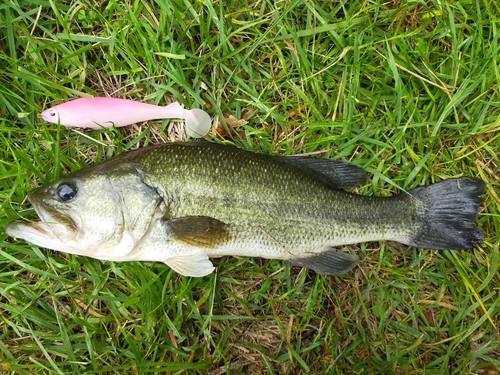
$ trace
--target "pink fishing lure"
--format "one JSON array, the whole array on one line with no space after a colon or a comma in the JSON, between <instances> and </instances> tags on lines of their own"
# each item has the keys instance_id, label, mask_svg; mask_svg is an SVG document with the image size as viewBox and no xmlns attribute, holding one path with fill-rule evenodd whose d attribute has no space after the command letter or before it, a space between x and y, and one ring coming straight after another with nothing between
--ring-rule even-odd
<instances>
[{"instance_id":1,"label":"pink fishing lure","mask_svg":"<svg viewBox=\"0 0 500 375\"><path fill-rule=\"evenodd\" d=\"M164 107L130 100L116 98L102 97L95 97L93 98L79 98L55 106L44 111L41 115L44 120L51 123L59 123L67 127L72 128L100 129L113 126L118 127L124 126L139 122L156 119L161 119L174 118L186 120L186 129L189 136L196 137L202 137L207 133L210 127L211 119L207 113L199 109L186 110L179 103L175 102Z\"/></svg>"}]
</instances>

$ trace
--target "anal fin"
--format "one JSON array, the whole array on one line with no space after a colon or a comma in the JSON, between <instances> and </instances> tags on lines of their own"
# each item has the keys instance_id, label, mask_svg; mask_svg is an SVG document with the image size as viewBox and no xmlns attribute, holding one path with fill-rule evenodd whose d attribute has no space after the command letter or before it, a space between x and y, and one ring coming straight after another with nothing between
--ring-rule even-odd
<instances>
[{"instance_id":1,"label":"anal fin","mask_svg":"<svg viewBox=\"0 0 500 375\"><path fill-rule=\"evenodd\" d=\"M319 254L301 258L292 259L288 260L294 265L311 269L320 274L339 274L346 273L356 266L359 260L359 256L343 252L336 249L332 249Z\"/></svg>"}]
</instances>

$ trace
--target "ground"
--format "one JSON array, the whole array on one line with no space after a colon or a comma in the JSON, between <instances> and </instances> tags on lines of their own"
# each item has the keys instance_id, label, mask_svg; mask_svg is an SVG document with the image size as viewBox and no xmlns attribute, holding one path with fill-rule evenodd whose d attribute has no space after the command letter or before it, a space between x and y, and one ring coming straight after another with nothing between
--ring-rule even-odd
<instances>
[{"instance_id":1,"label":"ground","mask_svg":"<svg viewBox=\"0 0 500 375\"><path fill-rule=\"evenodd\" d=\"M7 374L438 374L500 374L500 356L499 198L500 112L498 45L500 10L496 1L322 1L318 0L248 1L47 1L12 1L0 5L0 320L0 372ZM370 181L355 191L360 194L385 196L452 177L475 176L487 182L484 207L477 222L486 235L484 245L458 252L425 250L382 241L348 247L363 259L358 267L347 275L325 276L280 261L230 257L215 260L216 273L202 278L181 277L161 263L112 263L50 251L8 237L2 227L13 220L37 218L25 193L62 175L143 145L185 139L182 122L152 121L118 129L84 132L46 123L38 116L45 108L82 96L111 96L165 105L173 101L209 111L215 125L206 140L229 144L257 152L276 155L300 154L349 161L366 169Z\"/></svg>"}]
</instances>

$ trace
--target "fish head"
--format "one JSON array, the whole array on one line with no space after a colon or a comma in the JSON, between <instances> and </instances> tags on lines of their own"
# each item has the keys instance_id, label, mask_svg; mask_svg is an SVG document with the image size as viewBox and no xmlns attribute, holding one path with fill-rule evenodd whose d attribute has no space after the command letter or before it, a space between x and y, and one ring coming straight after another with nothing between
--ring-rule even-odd
<instances>
[{"instance_id":1,"label":"fish head","mask_svg":"<svg viewBox=\"0 0 500 375\"><path fill-rule=\"evenodd\" d=\"M125 220L134 221L124 202L124 198L119 184L107 174L103 173L85 173L81 176L70 175L60 179L49 185L35 189L29 193L28 197L39 217L39 222L26 222L18 221L8 224L5 228L7 233L11 236L24 239L38 246L78 255L83 255L101 259L119 260L121 256L130 252L136 244L132 236L126 229ZM143 208L139 201L136 213Z\"/></svg>"},{"instance_id":2,"label":"fish head","mask_svg":"<svg viewBox=\"0 0 500 375\"><path fill-rule=\"evenodd\" d=\"M51 123L59 124L66 126L71 126L79 119L74 118L73 113L68 106L61 105L57 105L53 107L46 110L41 113L41 117L42 117L44 121Z\"/></svg>"},{"instance_id":3,"label":"fish head","mask_svg":"<svg viewBox=\"0 0 500 375\"><path fill-rule=\"evenodd\" d=\"M104 118L107 116L103 114L103 110L106 115L107 103L107 102L98 99L108 99L106 98L80 98L59 104L46 110L41 113L41 117L47 122L51 123L60 124L66 127L72 128L93 129L101 129L104 127L109 127L113 125L113 123Z\"/></svg>"}]
</instances>

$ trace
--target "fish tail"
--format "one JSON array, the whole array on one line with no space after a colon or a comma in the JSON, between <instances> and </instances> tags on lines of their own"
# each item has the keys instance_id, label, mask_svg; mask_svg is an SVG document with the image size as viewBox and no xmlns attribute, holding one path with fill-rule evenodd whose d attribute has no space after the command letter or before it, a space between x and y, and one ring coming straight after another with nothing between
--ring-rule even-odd
<instances>
[{"instance_id":1,"label":"fish tail","mask_svg":"<svg viewBox=\"0 0 500 375\"><path fill-rule=\"evenodd\" d=\"M460 178L446 180L441 182L414 189L409 192L416 202L415 210L421 224L415 237L405 244L423 248L442 249L465 249L475 247L483 242L483 234L481 229L473 224L482 208L483 198L482 196L485 192L485 182L475 178Z\"/></svg>"}]
</instances>

